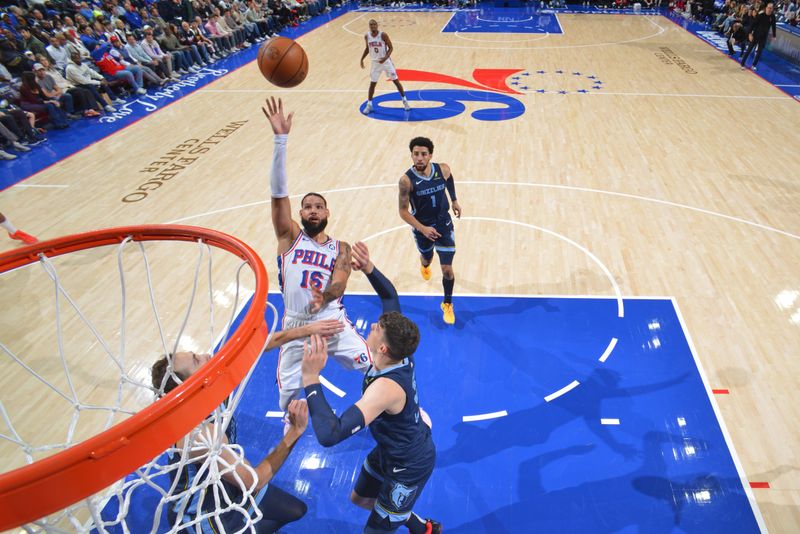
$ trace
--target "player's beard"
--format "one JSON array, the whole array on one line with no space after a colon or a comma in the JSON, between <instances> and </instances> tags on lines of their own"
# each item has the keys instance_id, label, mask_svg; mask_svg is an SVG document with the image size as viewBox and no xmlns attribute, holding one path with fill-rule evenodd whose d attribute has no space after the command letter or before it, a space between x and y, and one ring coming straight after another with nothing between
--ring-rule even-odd
<instances>
[{"instance_id":1,"label":"player's beard","mask_svg":"<svg viewBox=\"0 0 800 534\"><path fill-rule=\"evenodd\" d=\"M304 230L307 235L312 238L316 236L323 231L326 227L328 222L327 218L321 219L315 224L313 224L309 221L301 218L301 222Z\"/></svg>"}]
</instances>

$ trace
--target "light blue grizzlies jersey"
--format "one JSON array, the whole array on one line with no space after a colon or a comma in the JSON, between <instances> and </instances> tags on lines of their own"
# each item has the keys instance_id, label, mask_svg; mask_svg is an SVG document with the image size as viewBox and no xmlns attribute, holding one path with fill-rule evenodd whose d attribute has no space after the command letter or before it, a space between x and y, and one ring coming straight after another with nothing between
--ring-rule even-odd
<instances>
[{"instance_id":1,"label":"light blue grizzlies jersey","mask_svg":"<svg viewBox=\"0 0 800 534\"><path fill-rule=\"evenodd\" d=\"M435 455L430 429L421 419L415 377L413 360L406 358L399 363L380 371L371 366L363 379L362 394L372 382L381 377L391 379L404 389L406 396L406 404L400 413L393 415L384 412L369 424L369 428L382 453L395 464L404 465L432 459Z\"/></svg>"},{"instance_id":2,"label":"light blue grizzlies jersey","mask_svg":"<svg viewBox=\"0 0 800 534\"><path fill-rule=\"evenodd\" d=\"M449 203L446 191L446 183L440 165L435 163L431 163L432 170L431 175L426 177L419 175L413 167L405 173L411 182L411 190L409 195L412 215L422 224L429 226L449 220Z\"/></svg>"}]
</instances>

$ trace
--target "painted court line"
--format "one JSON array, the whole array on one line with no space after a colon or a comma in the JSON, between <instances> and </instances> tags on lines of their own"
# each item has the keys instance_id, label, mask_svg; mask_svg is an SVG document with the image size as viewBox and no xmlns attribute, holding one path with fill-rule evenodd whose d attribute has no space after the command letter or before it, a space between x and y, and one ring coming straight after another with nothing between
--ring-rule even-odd
<instances>
[{"instance_id":1,"label":"painted court line","mask_svg":"<svg viewBox=\"0 0 800 534\"><path fill-rule=\"evenodd\" d=\"M620 425L620 420L615 418L601 418L600 422L601 422L602 425Z\"/></svg>"},{"instance_id":2,"label":"painted court line","mask_svg":"<svg viewBox=\"0 0 800 534\"><path fill-rule=\"evenodd\" d=\"M337 387L329 381L323 376L320 376L319 378L322 385L341 398L347 394L345 392Z\"/></svg>"},{"instance_id":3,"label":"painted court line","mask_svg":"<svg viewBox=\"0 0 800 534\"><path fill-rule=\"evenodd\" d=\"M573 389L581 383L575 379L573 382L553 393L545 397L544 399L546 402L550 402L555 399L565 394Z\"/></svg>"},{"instance_id":4,"label":"painted court line","mask_svg":"<svg viewBox=\"0 0 800 534\"><path fill-rule=\"evenodd\" d=\"M502 410L500 411L483 414L471 415L463 416L462 419L463 422L471 422L492 419L507 416L508 414L506 410Z\"/></svg>"},{"instance_id":5,"label":"painted court line","mask_svg":"<svg viewBox=\"0 0 800 534\"><path fill-rule=\"evenodd\" d=\"M284 417L285 413L281 411L267 411L267 412L264 417L273 418L280 418Z\"/></svg>"},{"instance_id":6,"label":"painted court line","mask_svg":"<svg viewBox=\"0 0 800 534\"><path fill-rule=\"evenodd\" d=\"M26 188L68 188L68 185L56 185L34 184L23 184L19 183L21 184L16 184L11 187Z\"/></svg>"},{"instance_id":7,"label":"painted court line","mask_svg":"<svg viewBox=\"0 0 800 534\"><path fill-rule=\"evenodd\" d=\"M695 345L688 329L676 299L672 299L673 306L698 371L722 433L729 450L746 495L750 504L759 527L762 532L767 532L765 521L756 501L750 485L726 425L714 396L704 369L701 362Z\"/></svg>"},{"instance_id":8,"label":"painted court line","mask_svg":"<svg viewBox=\"0 0 800 534\"><path fill-rule=\"evenodd\" d=\"M614 349L618 341L618 339L613 337L608 346L602 355L599 359L599 361L604 363L608 358Z\"/></svg>"}]
</instances>

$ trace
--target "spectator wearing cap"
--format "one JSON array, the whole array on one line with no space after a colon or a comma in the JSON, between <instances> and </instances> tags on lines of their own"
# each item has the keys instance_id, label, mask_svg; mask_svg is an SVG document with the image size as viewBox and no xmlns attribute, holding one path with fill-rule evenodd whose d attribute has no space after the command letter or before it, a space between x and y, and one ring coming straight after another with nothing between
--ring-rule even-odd
<instances>
[{"instance_id":1,"label":"spectator wearing cap","mask_svg":"<svg viewBox=\"0 0 800 534\"><path fill-rule=\"evenodd\" d=\"M93 57L100 57L95 62L101 72L113 80L120 80L124 82L137 94L145 94L146 90L142 87L143 83L143 75L141 70L138 66L126 65L110 54L111 49L110 45L104 45L98 48Z\"/></svg>"},{"instance_id":2,"label":"spectator wearing cap","mask_svg":"<svg viewBox=\"0 0 800 534\"><path fill-rule=\"evenodd\" d=\"M163 78L159 76L147 65L140 64L134 57L133 58L116 36L111 36L111 43L112 47L110 52L112 56L125 66L129 70L140 69L144 81L154 85L162 86L168 82L168 78Z\"/></svg>"},{"instance_id":3,"label":"spectator wearing cap","mask_svg":"<svg viewBox=\"0 0 800 534\"><path fill-rule=\"evenodd\" d=\"M37 83L41 92L41 98L57 102L62 111L71 119L81 118L73 112L75 111L73 96L68 93L62 91L56 84L54 79L46 73L44 66L40 63L33 64L33 72Z\"/></svg>"},{"instance_id":4,"label":"spectator wearing cap","mask_svg":"<svg viewBox=\"0 0 800 534\"><path fill-rule=\"evenodd\" d=\"M94 117L99 116L98 109L103 110L91 91L75 86L66 80L49 62L46 57L40 56L41 62L34 65L34 72L42 92L49 98L58 98L67 114L74 113L70 110L82 112L84 117ZM66 97L70 97L71 103L65 104Z\"/></svg>"},{"instance_id":5,"label":"spectator wearing cap","mask_svg":"<svg viewBox=\"0 0 800 534\"><path fill-rule=\"evenodd\" d=\"M69 82L77 86L91 91L95 97L99 102L103 101L100 95L102 93L106 95L106 103L103 108L109 112L116 111L111 103L124 104L123 100L119 99L117 94L106 79L83 62L79 53L73 53L70 57L66 70L65 76Z\"/></svg>"}]
</instances>

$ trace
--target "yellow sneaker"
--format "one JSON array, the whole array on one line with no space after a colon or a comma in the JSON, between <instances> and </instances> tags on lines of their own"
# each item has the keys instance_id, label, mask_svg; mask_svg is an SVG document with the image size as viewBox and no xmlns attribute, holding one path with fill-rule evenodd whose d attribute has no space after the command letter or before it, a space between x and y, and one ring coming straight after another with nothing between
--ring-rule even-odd
<instances>
[{"instance_id":1,"label":"yellow sneaker","mask_svg":"<svg viewBox=\"0 0 800 534\"><path fill-rule=\"evenodd\" d=\"M431 276L431 270L430 266L420 266L420 271L423 279L426 281L430 280Z\"/></svg>"},{"instance_id":2,"label":"yellow sneaker","mask_svg":"<svg viewBox=\"0 0 800 534\"><path fill-rule=\"evenodd\" d=\"M443 312L443 319L445 323L451 325L455 323L455 317L452 303L442 303L441 308Z\"/></svg>"}]
</instances>

